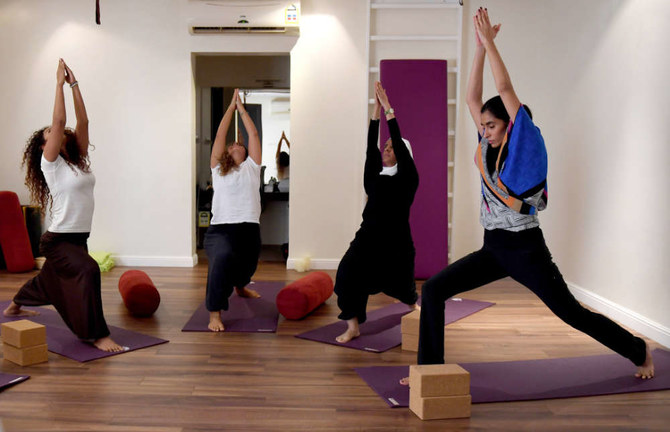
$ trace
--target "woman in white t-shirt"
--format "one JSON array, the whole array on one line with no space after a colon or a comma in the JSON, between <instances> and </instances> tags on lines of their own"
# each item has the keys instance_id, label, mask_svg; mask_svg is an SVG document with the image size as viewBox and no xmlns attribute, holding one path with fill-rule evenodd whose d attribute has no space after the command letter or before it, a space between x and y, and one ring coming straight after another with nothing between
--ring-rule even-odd
<instances>
[{"instance_id":1,"label":"woman in white t-shirt","mask_svg":"<svg viewBox=\"0 0 670 432\"><path fill-rule=\"evenodd\" d=\"M101 281L99 267L95 260L89 256L86 242L90 233L94 204L93 191L96 179L90 169L88 154L89 139L87 114L78 84L70 68L60 58L57 71L57 85L52 124L33 133L24 151L23 162L27 169L25 182L31 193L32 200L40 204L42 209L51 208L52 221L47 231L40 239L40 250L46 260L39 274L24 285L4 312L4 316L24 316L37 315L36 311L24 310L21 306L53 305L70 329L81 339L104 351L113 352L125 349L112 341L103 313L101 297ZM74 131L65 127L66 119L63 85L67 82L72 89L77 123Z\"/></svg>"},{"instance_id":2,"label":"woman in white t-shirt","mask_svg":"<svg viewBox=\"0 0 670 432\"><path fill-rule=\"evenodd\" d=\"M246 287L257 267L261 244L260 237L259 220L261 211L260 196L261 145L258 132L242 103L237 89L220 123L212 149L211 157L212 183L214 191L212 205L212 219L204 240L204 244L209 262L206 298L206 307L210 313L208 329L219 332L224 330L220 312L229 308L228 300L234 288L239 296L253 298L261 297L258 293ZM225 143L226 136L236 109L249 136L248 151L241 142Z\"/></svg>"}]
</instances>

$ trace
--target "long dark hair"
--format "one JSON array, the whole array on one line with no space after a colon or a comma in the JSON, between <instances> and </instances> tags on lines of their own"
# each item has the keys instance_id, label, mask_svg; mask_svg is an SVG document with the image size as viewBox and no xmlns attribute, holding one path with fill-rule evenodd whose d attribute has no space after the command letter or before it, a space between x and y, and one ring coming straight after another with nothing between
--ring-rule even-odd
<instances>
[{"instance_id":1,"label":"long dark hair","mask_svg":"<svg viewBox=\"0 0 670 432\"><path fill-rule=\"evenodd\" d=\"M41 162L43 151L42 147L45 145L44 132L49 126L46 126L34 132L28 140L23 154L22 165L26 167L25 185L27 186L30 192L32 201L40 206L42 213L47 207L51 208L52 198L45 178L41 168ZM60 154L70 167L77 167L83 172L90 173L90 162L88 156L84 157L81 153L73 130L65 127L64 132L66 139L65 153L61 152Z\"/></svg>"},{"instance_id":2,"label":"long dark hair","mask_svg":"<svg viewBox=\"0 0 670 432\"><path fill-rule=\"evenodd\" d=\"M507 124L510 120L509 114L508 114L501 97L498 95L486 101L482 107L480 113L488 111L495 117L503 121ZM526 111L532 120L532 113L530 109L527 105L523 104L523 106Z\"/></svg>"}]
</instances>

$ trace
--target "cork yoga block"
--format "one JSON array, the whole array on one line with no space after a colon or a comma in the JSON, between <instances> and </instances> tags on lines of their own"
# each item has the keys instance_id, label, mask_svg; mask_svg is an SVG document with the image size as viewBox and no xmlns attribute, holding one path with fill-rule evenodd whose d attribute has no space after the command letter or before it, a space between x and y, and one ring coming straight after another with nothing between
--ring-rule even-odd
<instances>
[{"instance_id":1,"label":"cork yoga block","mask_svg":"<svg viewBox=\"0 0 670 432\"><path fill-rule=\"evenodd\" d=\"M415 335L419 336L420 310L415 310L410 313L405 315L401 319L401 332L403 335L408 334Z\"/></svg>"},{"instance_id":2,"label":"cork yoga block","mask_svg":"<svg viewBox=\"0 0 670 432\"><path fill-rule=\"evenodd\" d=\"M470 395L470 374L464 369L456 364L439 364L437 365L414 365L410 366L409 380L410 390L410 397L413 393L416 397L424 398L428 397Z\"/></svg>"},{"instance_id":3,"label":"cork yoga block","mask_svg":"<svg viewBox=\"0 0 670 432\"><path fill-rule=\"evenodd\" d=\"M47 345L43 344L24 348L17 348L4 342L3 347L3 353L4 359L21 366L27 366L48 361L48 354Z\"/></svg>"},{"instance_id":4,"label":"cork yoga block","mask_svg":"<svg viewBox=\"0 0 670 432\"><path fill-rule=\"evenodd\" d=\"M471 395L431 397L419 397L412 394L410 389L410 396L409 408L413 412L422 420L461 418L466 418L471 416Z\"/></svg>"},{"instance_id":5,"label":"cork yoga block","mask_svg":"<svg viewBox=\"0 0 670 432\"><path fill-rule=\"evenodd\" d=\"M401 336L402 346L402 350L407 351L414 352L418 352L419 336L418 334L402 333ZM446 335L446 329L445 332L445 345L447 344Z\"/></svg>"},{"instance_id":6,"label":"cork yoga block","mask_svg":"<svg viewBox=\"0 0 670 432\"><path fill-rule=\"evenodd\" d=\"M45 344L46 342L46 326L25 319L4 323L0 327L0 334L4 343L17 348L22 348Z\"/></svg>"},{"instance_id":7,"label":"cork yoga block","mask_svg":"<svg viewBox=\"0 0 670 432\"><path fill-rule=\"evenodd\" d=\"M418 335L402 333L402 344L401 349L405 351L418 352L418 345L419 337Z\"/></svg>"}]
</instances>

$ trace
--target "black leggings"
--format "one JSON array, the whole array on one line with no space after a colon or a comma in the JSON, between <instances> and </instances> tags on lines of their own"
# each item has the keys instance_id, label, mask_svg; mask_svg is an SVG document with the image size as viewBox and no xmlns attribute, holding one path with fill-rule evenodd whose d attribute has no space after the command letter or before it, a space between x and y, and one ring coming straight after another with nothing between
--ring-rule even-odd
<instances>
[{"instance_id":1,"label":"black leggings","mask_svg":"<svg viewBox=\"0 0 670 432\"><path fill-rule=\"evenodd\" d=\"M248 284L257 267L261 244L259 223L239 223L237 224L223 224L211 225L206 232L204 243L209 262L208 269L206 300L206 306L209 311L227 310L229 305L228 299L232 293L234 287L243 288Z\"/></svg>"},{"instance_id":2,"label":"black leggings","mask_svg":"<svg viewBox=\"0 0 670 432\"><path fill-rule=\"evenodd\" d=\"M572 295L557 267L553 262L539 227L519 232L500 230L485 231L483 248L455 262L431 278L423 285L418 356L418 364L444 364L444 319L445 301L452 296L509 276L535 293L555 315L574 328L587 334L619 354L629 359L636 365L642 365L646 358L646 343L640 338L636 337L608 318L585 309Z\"/></svg>"}]
</instances>

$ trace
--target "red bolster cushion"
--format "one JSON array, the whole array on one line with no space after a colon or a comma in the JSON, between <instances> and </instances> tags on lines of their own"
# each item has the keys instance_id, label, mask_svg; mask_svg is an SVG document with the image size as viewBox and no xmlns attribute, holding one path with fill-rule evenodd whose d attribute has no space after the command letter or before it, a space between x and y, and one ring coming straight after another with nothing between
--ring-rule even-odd
<instances>
[{"instance_id":1,"label":"red bolster cushion","mask_svg":"<svg viewBox=\"0 0 670 432\"><path fill-rule=\"evenodd\" d=\"M313 272L302 278L293 282L282 289L278 294L276 298L276 302L278 310L282 315L288 319L301 319L314 310L328 299L333 294L333 282L329 275L324 272L318 271Z\"/></svg>"},{"instance_id":2,"label":"red bolster cushion","mask_svg":"<svg viewBox=\"0 0 670 432\"><path fill-rule=\"evenodd\" d=\"M160 295L158 291L150 278L145 272L138 270L129 270L124 273L119 280L119 291L122 297L124 304L132 315L140 317L147 317L152 315L156 310L160 303Z\"/></svg>"},{"instance_id":3,"label":"red bolster cushion","mask_svg":"<svg viewBox=\"0 0 670 432\"><path fill-rule=\"evenodd\" d=\"M6 265L8 271L13 273L24 272L34 269L35 265L27 229L17 194L9 191L0 191L0 244Z\"/></svg>"}]
</instances>

